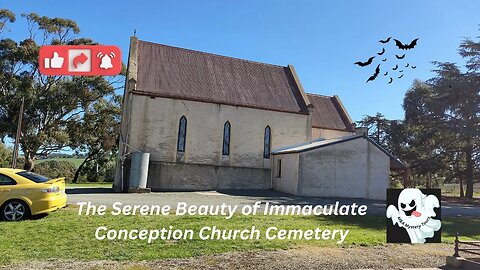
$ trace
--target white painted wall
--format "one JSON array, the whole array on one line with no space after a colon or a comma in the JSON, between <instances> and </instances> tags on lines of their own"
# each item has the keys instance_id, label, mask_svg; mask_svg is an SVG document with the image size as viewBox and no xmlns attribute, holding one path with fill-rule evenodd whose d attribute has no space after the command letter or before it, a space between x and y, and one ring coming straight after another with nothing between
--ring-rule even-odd
<instances>
[{"instance_id":1,"label":"white painted wall","mask_svg":"<svg viewBox=\"0 0 480 270\"><path fill-rule=\"evenodd\" d=\"M389 156L384 153L364 138L360 138L354 140L348 141L310 150L306 152L278 155L273 159L282 158L282 166L288 173L285 174L285 179L277 180L273 179L273 187L275 190L298 195L321 197L363 198L385 200L386 194L386 190L389 185L390 161ZM292 167L298 163L298 172ZM298 178L294 177L297 172Z\"/></svg>"},{"instance_id":2,"label":"white painted wall","mask_svg":"<svg viewBox=\"0 0 480 270\"><path fill-rule=\"evenodd\" d=\"M138 95L133 95L129 135L129 144L135 148L150 153L150 160L155 161L175 162L179 121L183 114L187 119L187 138L186 149L183 161L187 163L259 168L270 168L270 162L263 159L264 130L267 125L271 126L272 140L272 149L283 147L308 141L311 135L311 129L308 124L308 115L278 112L192 101L163 98L154 98ZM224 123L230 120L231 128L230 156L222 156L223 130Z\"/></svg>"},{"instance_id":3,"label":"white painted wall","mask_svg":"<svg viewBox=\"0 0 480 270\"><path fill-rule=\"evenodd\" d=\"M293 194L298 194L298 181L299 159L299 154L286 154L284 155L275 155L273 158L272 181L272 185L273 189L282 192ZM281 177L277 177L278 167L278 160L282 160L281 165L282 168L281 173Z\"/></svg>"},{"instance_id":4,"label":"white painted wall","mask_svg":"<svg viewBox=\"0 0 480 270\"><path fill-rule=\"evenodd\" d=\"M321 138L325 139L329 139L342 137L354 135L354 132L343 131L337 130L332 130L317 128L312 128L312 139L317 139Z\"/></svg>"}]
</instances>

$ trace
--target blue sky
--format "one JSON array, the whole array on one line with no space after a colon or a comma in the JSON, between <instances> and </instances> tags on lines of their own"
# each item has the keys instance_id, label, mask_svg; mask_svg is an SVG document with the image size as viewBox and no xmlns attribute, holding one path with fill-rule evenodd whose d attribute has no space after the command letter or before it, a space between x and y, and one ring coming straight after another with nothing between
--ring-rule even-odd
<instances>
[{"instance_id":1,"label":"blue sky","mask_svg":"<svg viewBox=\"0 0 480 270\"><path fill-rule=\"evenodd\" d=\"M20 14L32 12L51 17L61 17L76 20L81 30L80 36L90 37L103 44L121 46L125 63L128 50L129 38L136 28L139 39L148 41L280 65L293 64L307 92L329 95L338 94L354 120L359 120L363 115L381 112L391 119L403 119L402 99L415 78L423 80L431 77L432 61L462 62L457 53L458 46L462 38L479 36L480 12L480 1L448 1L444 0L428 1L272 1L139 1L55 1L51 0L33 1L2 1L0 8L8 8L17 14L17 23L10 26L11 31L8 35L18 40L26 37L27 28ZM384 64L378 55L370 67L361 68L352 64L357 61L364 61L383 49L377 40L392 36L406 43L418 37L418 45L414 50L399 51L391 41L385 48L388 59ZM389 62L394 53L408 55L400 63L417 65L416 69L405 68L403 79L395 79L400 73L394 74L395 81L389 85L383 72L390 69L397 62ZM373 82L365 83L378 63L382 64L382 74Z\"/></svg>"}]
</instances>

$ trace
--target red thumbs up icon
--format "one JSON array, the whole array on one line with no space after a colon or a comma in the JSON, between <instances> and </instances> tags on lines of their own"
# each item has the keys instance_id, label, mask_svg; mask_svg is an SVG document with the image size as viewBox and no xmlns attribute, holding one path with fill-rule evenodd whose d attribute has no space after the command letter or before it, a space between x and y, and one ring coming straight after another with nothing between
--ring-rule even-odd
<instances>
[{"instance_id":1,"label":"red thumbs up icon","mask_svg":"<svg viewBox=\"0 0 480 270\"><path fill-rule=\"evenodd\" d=\"M41 47L39 55L39 66L40 72L44 75L48 75L55 76L59 75L104 76L109 76L118 75L121 71L122 66L121 59L121 53L119 48L115 46L103 46L99 45L87 46L75 46L57 45L55 46L45 46Z\"/></svg>"}]
</instances>

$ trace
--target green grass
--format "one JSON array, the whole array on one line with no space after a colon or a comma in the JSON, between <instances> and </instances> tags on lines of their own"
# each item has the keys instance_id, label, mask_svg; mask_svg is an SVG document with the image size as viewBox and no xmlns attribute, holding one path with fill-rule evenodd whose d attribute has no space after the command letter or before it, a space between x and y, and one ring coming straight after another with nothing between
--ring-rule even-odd
<instances>
[{"instance_id":1,"label":"green grass","mask_svg":"<svg viewBox=\"0 0 480 270\"><path fill-rule=\"evenodd\" d=\"M67 161L73 163L76 168L78 168L84 160L83 158L49 158L47 159L42 159L35 161L38 163L39 163L51 160L63 161Z\"/></svg>"},{"instance_id":2,"label":"green grass","mask_svg":"<svg viewBox=\"0 0 480 270\"><path fill-rule=\"evenodd\" d=\"M157 229L163 227L173 226L179 229L193 229L197 232L201 227L215 225L220 228L229 229L236 229L249 228L253 225L262 230L272 226L288 229L313 229L317 227L324 229L349 229L350 232L343 246L360 245L383 245L385 241L385 217L321 217L242 216L238 215L227 221L224 217L210 217L192 216L188 217L166 216L112 216L108 214L104 216L77 216L77 208L70 207L53 213L46 217L40 219L14 223L8 222L0 222L0 249L3 253L0 257L0 265L14 262L53 259L64 259L87 260L103 259L135 261L168 258L181 258L234 251L285 249L301 245L328 246L339 246L332 240L310 241L278 241L270 241L264 238L257 240L234 240L230 241L214 240L203 241L199 239L175 241L165 241L157 240L150 244L140 240L128 240L100 241L95 239L94 234L97 227L104 226L114 229ZM443 221L443 241L451 243L454 235L457 230L467 239L480 239L480 231L478 227L480 218L448 218Z\"/></svg>"},{"instance_id":3,"label":"green grass","mask_svg":"<svg viewBox=\"0 0 480 270\"><path fill-rule=\"evenodd\" d=\"M113 184L114 183L108 182L83 182L79 183L66 183L66 187L69 188L75 187L84 188L111 188Z\"/></svg>"}]
</instances>

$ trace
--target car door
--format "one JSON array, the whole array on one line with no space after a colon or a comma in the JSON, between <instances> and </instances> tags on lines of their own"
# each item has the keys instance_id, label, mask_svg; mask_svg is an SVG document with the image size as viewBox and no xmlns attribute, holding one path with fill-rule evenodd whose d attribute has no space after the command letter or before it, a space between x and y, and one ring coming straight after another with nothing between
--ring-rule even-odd
<instances>
[{"instance_id":1,"label":"car door","mask_svg":"<svg viewBox=\"0 0 480 270\"><path fill-rule=\"evenodd\" d=\"M5 175L0 173L0 204L3 204L4 201L9 199L9 198L11 195L13 188L17 183L11 178Z\"/></svg>"}]
</instances>

